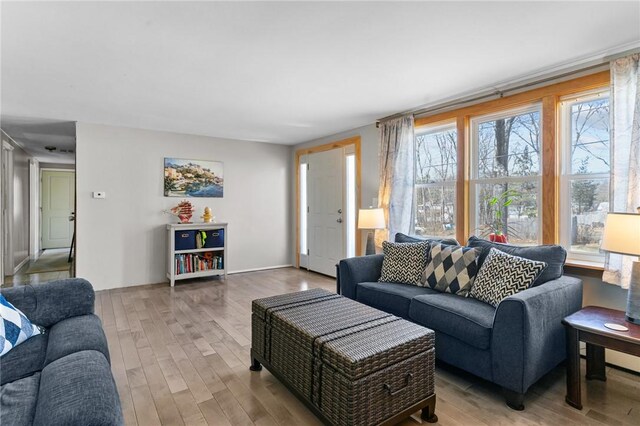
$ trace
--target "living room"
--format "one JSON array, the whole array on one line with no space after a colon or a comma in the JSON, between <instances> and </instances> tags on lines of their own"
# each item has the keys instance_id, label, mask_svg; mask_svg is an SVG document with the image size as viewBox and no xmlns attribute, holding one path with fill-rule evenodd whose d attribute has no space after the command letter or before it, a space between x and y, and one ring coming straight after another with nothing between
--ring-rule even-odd
<instances>
[{"instance_id":1,"label":"living room","mask_svg":"<svg viewBox=\"0 0 640 426\"><path fill-rule=\"evenodd\" d=\"M2 355L1 416L15 424L89 424L413 424L437 420L442 424L526 423L635 424L640 420L640 358L634 297L640 285L632 266L640 248L619 247L626 231L634 238L633 217L614 233L614 222L640 207L638 131L638 58L640 54L640 4L636 2L1 2L2 16L2 236L2 294L42 330ZM306 396L289 371L305 371L302 364L280 371L277 362L256 348L256 299L313 289L327 291L303 304L327 304L411 330L436 357L428 394L394 411L373 398L368 404L350 402L337 420L322 405L318 388ZM526 261L532 279L505 299L522 301L525 313L491 294L477 295L483 264L495 250ZM73 180L57 222L65 241L46 247L42 207L47 170ZM102 395L65 388L70 409L61 410L51 371L64 361L86 369ZM433 295L429 277L444 283L433 261L446 253L448 241L471 260L456 270L455 287ZM601 321L597 342L588 342L580 314L588 305L608 309L623 316ZM423 374L401 375L386 384L389 397L403 401ZM38 344L43 357L22 374L9 361ZM441 295L462 303L467 323L445 315L445 305L432 305ZM59 303L47 315L27 303L30 289ZM15 392L32 393L27 417L16 417ZM52 252L60 258L61 269L37 269ZM401 276L387 275L395 250L400 250ZM287 351L285 364L302 361ZM523 329L512 335L508 328L518 323ZM97 406L84 414L77 404ZM421 261L407 261L418 248ZM190 239L185 249L176 239Z\"/></svg>"}]
</instances>

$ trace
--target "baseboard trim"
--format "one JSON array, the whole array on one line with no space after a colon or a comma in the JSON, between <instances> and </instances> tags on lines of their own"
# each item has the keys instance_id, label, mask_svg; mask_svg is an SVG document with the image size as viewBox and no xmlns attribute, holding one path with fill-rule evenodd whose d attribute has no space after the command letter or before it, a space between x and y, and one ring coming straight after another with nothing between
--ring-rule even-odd
<instances>
[{"instance_id":1,"label":"baseboard trim","mask_svg":"<svg viewBox=\"0 0 640 426\"><path fill-rule=\"evenodd\" d=\"M615 364L610 363L605 361L605 365L608 367L634 375L640 377L640 371L638 371L625 367ZM580 355L581 359L587 360L586 359L586 355L582 354Z\"/></svg>"},{"instance_id":2,"label":"baseboard trim","mask_svg":"<svg viewBox=\"0 0 640 426\"><path fill-rule=\"evenodd\" d=\"M241 270L229 271L228 273L229 275L242 273L253 272L269 270L276 269L289 268L294 266L291 264L286 264L284 265L277 265L258 268L254 268Z\"/></svg>"},{"instance_id":3,"label":"baseboard trim","mask_svg":"<svg viewBox=\"0 0 640 426\"><path fill-rule=\"evenodd\" d=\"M17 273L30 259L30 257L28 256L16 266L13 271L13 275L17 274Z\"/></svg>"}]
</instances>

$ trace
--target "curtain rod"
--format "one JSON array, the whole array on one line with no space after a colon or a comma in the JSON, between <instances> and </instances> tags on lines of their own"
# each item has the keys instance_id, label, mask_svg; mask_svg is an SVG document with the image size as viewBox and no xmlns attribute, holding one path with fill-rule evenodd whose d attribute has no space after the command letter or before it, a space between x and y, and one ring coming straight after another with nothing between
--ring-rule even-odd
<instances>
[{"instance_id":1,"label":"curtain rod","mask_svg":"<svg viewBox=\"0 0 640 426\"><path fill-rule=\"evenodd\" d=\"M515 86L502 89L496 88L493 92L468 98L460 98L441 104L429 107L416 109L390 115L376 121L376 127L378 128L381 122L400 117L411 113L415 116L438 112L470 104L476 103L480 101L486 101L498 98L503 98L505 95L535 86L555 81L585 72L595 70L600 68L603 70L608 68L608 63L600 63L593 65L532 81Z\"/></svg>"}]
</instances>

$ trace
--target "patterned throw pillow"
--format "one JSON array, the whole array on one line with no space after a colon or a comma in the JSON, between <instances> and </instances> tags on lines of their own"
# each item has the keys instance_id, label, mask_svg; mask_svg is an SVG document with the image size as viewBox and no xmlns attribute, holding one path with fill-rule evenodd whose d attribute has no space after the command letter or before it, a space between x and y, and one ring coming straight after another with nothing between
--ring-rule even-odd
<instances>
[{"instance_id":1,"label":"patterned throw pillow","mask_svg":"<svg viewBox=\"0 0 640 426\"><path fill-rule=\"evenodd\" d=\"M393 243L385 241L382 245L384 256L381 275L379 282L393 282L420 285L421 276L426 264L430 246L428 242L410 243Z\"/></svg>"},{"instance_id":2,"label":"patterned throw pillow","mask_svg":"<svg viewBox=\"0 0 640 426\"><path fill-rule=\"evenodd\" d=\"M531 285L539 275L548 265L544 262L534 261L505 253L492 247L479 271L474 284L469 295L474 298L497 307L500 302L506 298L530 287Z\"/></svg>"},{"instance_id":3,"label":"patterned throw pillow","mask_svg":"<svg viewBox=\"0 0 640 426\"><path fill-rule=\"evenodd\" d=\"M437 291L451 293L466 297L471 289L478 270L478 258L480 251L467 247L443 245L444 244L435 244L431 247L430 260L425 269L421 281L422 285L427 286Z\"/></svg>"},{"instance_id":4,"label":"patterned throw pillow","mask_svg":"<svg viewBox=\"0 0 640 426\"><path fill-rule=\"evenodd\" d=\"M29 321L23 313L6 300L4 296L0 294L0 357L4 356L9 350L23 342L29 338L36 335L41 334L40 328Z\"/></svg>"}]
</instances>

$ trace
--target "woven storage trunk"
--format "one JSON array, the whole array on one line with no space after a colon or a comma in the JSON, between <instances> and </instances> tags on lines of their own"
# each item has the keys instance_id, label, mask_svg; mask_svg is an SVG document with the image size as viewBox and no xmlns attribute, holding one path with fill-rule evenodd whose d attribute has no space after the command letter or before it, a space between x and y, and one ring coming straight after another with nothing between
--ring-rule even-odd
<instances>
[{"instance_id":1,"label":"woven storage trunk","mask_svg":"<svg viewBox=\"0 0 640 426\"><path fill-rule=\"evenodd\" d=\"M329 422L338 425L370 425L380 423L434 394L434 332L389 314L323 290L312 290L253 301L252 350L267 362L270 369L275 370L284 381L324 415Z\"/></svg>"},{"instance_id":2,"label":"woven storage trunk","mask_svg":"<svg viewBox=\"0 0 640 426\"><path fill-rule=\"evenodd\" d=\"M259 355L268 360L270 359L268 347L271 340L270 334L271 326L270 324L273 313L283 309L313 303L320 300L332 298L339 298L340 296L321 289L314 289L306 291L287 294L254 300L252 303L252 350Z\"/></svg>"}]
</instances>

